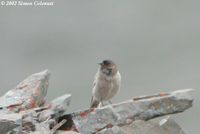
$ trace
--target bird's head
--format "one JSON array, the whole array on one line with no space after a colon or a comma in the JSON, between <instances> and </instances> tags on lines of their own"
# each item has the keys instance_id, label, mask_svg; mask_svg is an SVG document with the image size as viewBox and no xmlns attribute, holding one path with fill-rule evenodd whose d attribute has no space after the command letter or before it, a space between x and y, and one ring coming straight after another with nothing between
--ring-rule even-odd
<instances>
[{"instance_id":1,"label":"bird's head","mask_svg":"<svg viewBox=\"0 0 200 134\"><path fill-rule=\"evenodd\" d=\"M99 62L101 72L107 75L108 76L112 76L116 74L118 70L117 67L117 65L111 60L103 60L100 64Z\"/></svg>"}]
</instances>

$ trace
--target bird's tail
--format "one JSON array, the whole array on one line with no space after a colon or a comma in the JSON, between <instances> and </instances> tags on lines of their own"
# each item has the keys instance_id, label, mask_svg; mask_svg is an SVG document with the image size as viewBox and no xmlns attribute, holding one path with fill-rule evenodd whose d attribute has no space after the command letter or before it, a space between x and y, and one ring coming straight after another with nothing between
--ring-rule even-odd
<instances>
[{"instance_id":1,"label":"bird's tail","mask_svg":"<svg viewBox=\"0 0 200 134\"><path fill-rule=\"evenodd\" d=\"M91 101L90 108L97 108L100 103L98 100L94 99L94 97L92 97Z\"/></svg>"}]
</instances>

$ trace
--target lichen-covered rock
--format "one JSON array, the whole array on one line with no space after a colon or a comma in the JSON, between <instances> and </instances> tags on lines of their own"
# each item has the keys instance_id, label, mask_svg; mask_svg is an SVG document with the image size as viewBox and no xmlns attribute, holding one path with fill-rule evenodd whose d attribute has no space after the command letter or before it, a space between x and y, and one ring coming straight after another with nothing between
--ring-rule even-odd
<instances>
[{"instance_id":1,"label":"lichen-covered rock","mask_svg":"<svg viewBox=\"0 0 200 134\"><path fill-rule=\"evenodd\" d=\"M0 111L1 113L6 112L4 113L13 112L20 112L20 111L29 109L41 106L42 105L45 103L45 96L46 96L49 83L48 82L50 74L49 74L48 70L46 70L39 73L33 74L20 83L13 89L12 89L5 94L4 96L0 97L0 107L2 110Z\"/></svg>"},{"instance_id":2,"label":"lichen-covered rock","mask_svg":"<svg viewBox=\"0 0 200 134\"><path fill-rule=\"evenodd\" d=\"M58 134L81 134L73 131L63 131L59 130L55 133Z\"/></svg>"},{"instance_id":3,"label":"lichen-covered rock","mask_svg":"<svg viewBox=\"0 0 200 134\"><path fill-rule=\"evenodd\" d=\"M38 118L40 122L47 120L49 117L53 118L57 118L63 115L63 114L67 109L68 105L69 106L71 100L71 96L70 94L66 94L64 95L59 97L50 102L50 107L47 109L41 112Z\"/></svg>"},{"instance_id":4,"label":"lichen-covered rock","mask_svg":"<svg viewBox=\"0 0 200 134\"><path fill-rule=\"evenodd\" d=\"M88 134L97 132L105 128L107 128L111 126L123 125L132 122L130 121L141 120L147 120L151 119L155 117L162 116L167 114L171 114L181 112L191 107L192 105L193 100L191 96L192 89L184 89L186 90L181 90L169 93L164 93L148 96L144 96L127 101L117 104L110 105L103 107L95 109L91 109L79 112L72 113L72 119L76 127L80 133L84 134Z\"/></svg>"},{"instance_id":5,"label":"lichen-covered rock","mask_svg":"<svg viewBox=\"0 0 200 134\"><path fill-rule=\"evenodd\" d=\"M9 114L1 115L0 118L0 132L1 134L5 134L11 130L17 127L20 127L22 124L22 116L20 114L16 114L12 113L14 114Z\"/></svg>"},{"instance_id":6,"label":"lichen-covered rock","mask_svg":"<svg viewBox=\"0 0 200 134\"><path fill-rule=\"evenodd\" d=\"M3 134L64 134L78 134L77 132L84 134L155 134L184 134L181 128L176 123L176 122L169 118L159 119L152 119L156 117L182 112L192 106L193 99L191 95L192 89L180 90L168 93L163 93L147 96L138 97L133 99L116 104L109 105L94 109L88 109L76 112L65 114L71 99L71 94L66 94L57 98L50 102L46 102L45 98L48 87L49 73L47 69L45 71L31 75L23 81L15 88L7 92L4 96L0 97L0 133Z\"/></svg>"},{"instance_id":7,"label":"lichen-covered rock","mask_svg":"<svg viewBox=\"0 0 200 134\"><path fill-rule=\"evenodd\" d=\"M135 121L128 125L120 126L122 127L116 126L111 127L113 128L107 128L102 130L96 133L99 134L185 134L184 132L176 122L172 119L168 117L165 118L158 118L147 121L139 120Z\"/></svg>"}]
</instances>

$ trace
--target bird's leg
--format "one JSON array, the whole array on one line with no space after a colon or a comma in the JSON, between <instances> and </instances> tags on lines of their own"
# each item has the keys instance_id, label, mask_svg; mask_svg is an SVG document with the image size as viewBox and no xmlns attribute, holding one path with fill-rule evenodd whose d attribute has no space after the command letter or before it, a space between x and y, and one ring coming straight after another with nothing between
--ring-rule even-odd
<instances>
[{"instance_id":1,"label":"bird's leg","mask_svg":"<svg viewBox=\"0 0 200 134\"><path fill-rule=\"evenodd\" d=\"M104 104L102 100L101 102L101 106L104 106Z\"/></svg>"},{"instance_id":2,"label":"bird's leg","mask_svg":"<svg viewBox=\"0 0 200 134\"><path fill-rule=\"evenodd\" d=\"M100 102L97 108L100 108L102 106L101 102Z\"/></svg>"},{"instance_id":3,"label":"bird's leg","mask_svg":"<svg viewBox=\"0 0 200 134\"><path fill-rule=\"evenodd\" d=\"M107 101L111 104L113 104L111 100Z\"/></svg>"},{"instance_id":4,"label":"bird's leg","mask_svg":"<svg viewBox=\"0 0 200 134\"><path fill-rule=\"evenodd\" d=\"M101 98L99 102L100 102L100 103L98 107L100 108L100 107L104 106L103 101Z\"/></svg>"}]
</instances>

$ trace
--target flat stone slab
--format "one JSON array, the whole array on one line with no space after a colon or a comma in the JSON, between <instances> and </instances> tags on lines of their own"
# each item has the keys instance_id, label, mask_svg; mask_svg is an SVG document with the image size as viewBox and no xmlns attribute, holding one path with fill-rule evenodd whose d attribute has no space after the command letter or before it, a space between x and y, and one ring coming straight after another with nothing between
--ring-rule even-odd
<instances>
[{"instance_id":1,"label":"flat stone slab","mask_svg":"<svg viewBox=\"0 0 200 134\"><path fill-rule=\"evenodd\" d=\"M178 90L173 92L167 93L163 93L147 96L138 97L118 104L108 105L100 108L84 110L79 112L75 112L71 114L72 120L76 128L80 133L85 134L95 133L102 130L103 129L108 128L114 126L118 126L126 124L128 124L133 121L138 120L148 120L159 116L163 116L168 114L172 114L182 112L191 107L192 105L193 99L190 93L194 90L192 89L186 89L182 90Z\"/></svg>"},{"instance_id":2,"label":"flat stone slab","mask_svg":"<svg viewBox=\"0 0 200 134\"><path fill-rule=\"evenodd\" d=\"M135 121L132 123L128 125L122 126L113 126L112 128L108 128L104 129L99 132L96 133L99 134L185 134L184 132L176 122L172 119L168 117L164 118L158 118L146 121L140 120Z\"/></svg>"}]
</instances>

